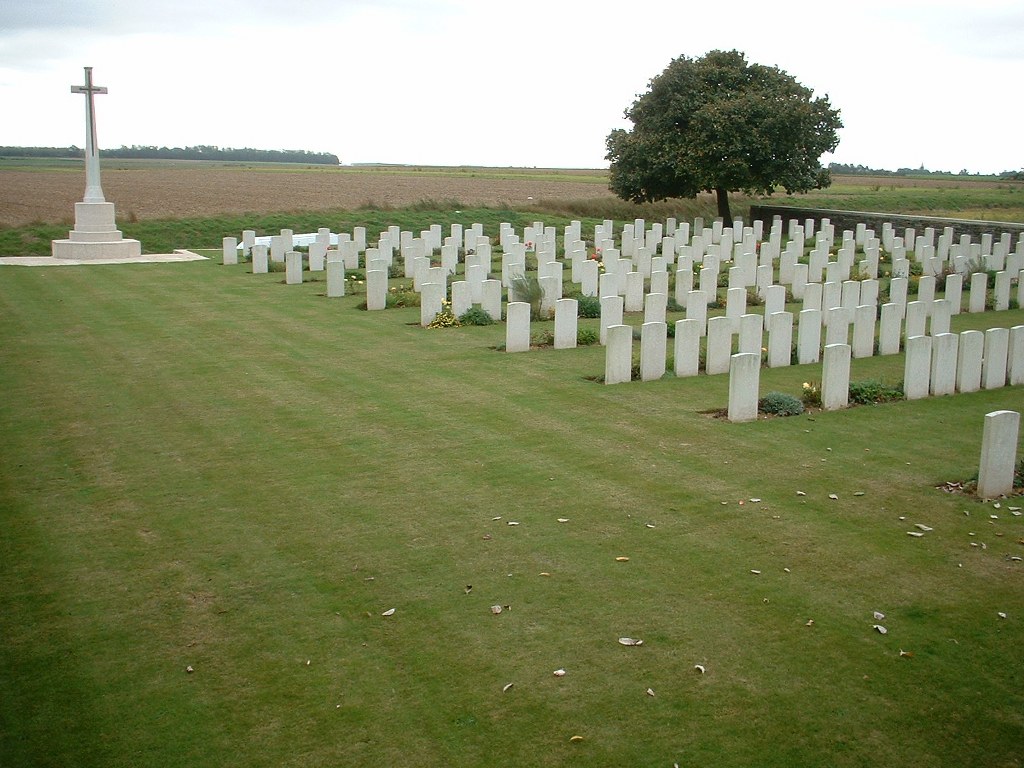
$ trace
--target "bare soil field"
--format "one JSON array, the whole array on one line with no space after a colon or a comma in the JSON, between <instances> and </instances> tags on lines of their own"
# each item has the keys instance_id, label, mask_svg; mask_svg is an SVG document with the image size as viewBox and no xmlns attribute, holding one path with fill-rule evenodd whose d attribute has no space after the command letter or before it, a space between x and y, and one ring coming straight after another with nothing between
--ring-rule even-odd
<instances>
[{"instance_id":1,"label":"bare soil field","mask_svg":"<svg viewBox=\"0 0 1024 768\"><path fill-rule=\"evenodd\" d=\"M589 182L507 178L470 174L424 175L415 173L326 170L302 171L181 167L129 170L103 170L102 185L107 200L116 204L119 220L182 218L234 214L353 209L361 206L400 207L428 200L457 201L465 205L525 205L531 199L584 199L613 197L605 185ZM0 226L20 226L32 223L72 223L75 202L81 200L85 185L84 170L78 172L59 170L0 170Z\"/></svg>"}]
</instances>

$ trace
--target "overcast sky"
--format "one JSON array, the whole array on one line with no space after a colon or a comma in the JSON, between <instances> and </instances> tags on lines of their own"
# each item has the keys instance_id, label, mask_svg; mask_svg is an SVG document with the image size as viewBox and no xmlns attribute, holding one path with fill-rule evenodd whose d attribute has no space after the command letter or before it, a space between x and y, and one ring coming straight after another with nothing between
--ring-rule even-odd
<instances>
[{"instance_id":1,"label":"overcast sky","mask_svg":"<svg viewBox=\"0 0 1024 768\"><path fill-rule=\"evenodd\" d=\"M891 169L910 167L987 173L1024 167L1024 4L1019 0L860 0L856 3L749 1L695 4L666 0L222 0L2 0L0 8L0 146L84 146L84 97L70 93L70 85L83 83L83 66L94 66L94 81L110 93L96 97L100 147L209 145L334 152L345 162L594 168L606 166L604 139L613 128L629 126L622 113L674 57L736 47L753 62L780 67L840 109L844 123L837 152L822 159Z\"/></svg>"}]
</instances>

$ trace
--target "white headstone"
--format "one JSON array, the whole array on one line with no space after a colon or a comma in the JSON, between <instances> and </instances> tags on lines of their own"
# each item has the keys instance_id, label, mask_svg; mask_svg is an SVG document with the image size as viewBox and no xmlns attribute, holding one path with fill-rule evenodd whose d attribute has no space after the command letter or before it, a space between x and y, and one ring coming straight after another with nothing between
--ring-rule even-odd
<instances>
[{"instance_id":1,"label":"white headstone","mask_svg":"<svg viewBox=\"0 0 1024 768\"><path fill-rule=\"evenodd\" d=\"M377 311L386 309L386 304L388 273L382 270L368 270L365 274L366 282L367 310L373 311Z\"/></svg>"},{"instance_id":2,"label":"white headstone","mask_svg":"<svg viewBox=\"0 0 1024 768\"><path fill-rule=\"evenodd\" d=\"M530 347L530 323L531 305L526 302L509 302L506 307L506 352L527 352Z\"/></svg>"},{"instance_id":3,"label":"white headstone","mask_svg":"<svg viewBox=\"0 0 1024 768\"><path fill-rule=\"evenodd\" d=\"M906 338L906 352L904 372L904 394L907 400L921 399L928 396L930 389L930 381L932 350L933 341L931 337L919 335Z\"/></svg>"},{"instance_id":4,"label":"white headstone","mask_svg":"<svg viewBox=\"0 0 1024 768\"><path fill-rule=\"evenodd\" d=\"M608 328L614 325L621 325L623 320L623 312L624 302L622 296L605 296L600 299L601 304L600 327L600 342L603 346L607 344L607 334Z\"/></svg>"},{"instance_id":5,"label":"white headstone","mask_svg":"<svg viewBox=\"0 0 1024 768\"><path fill-rule=\"evenodd\" d=\"M930 377L930 394L935 395L950 395L955 393L956 388L957 358L958 354L959 336L951 333L943 333L932 336L933 344Z\"/></svg>"},{"instance_id":6,"label":"white headstone","mask_svg":"<svg viewBox=\"0 0 1024 768\"><path fill-rule=\"evenodd\" d=\"M556 301L555 312L554 349L569 349L577 347L578 303L576 299L563 298Z\"/></svg>"},{"instance_id":7,"label":"white headstone","mask_svg":"<svg viewBox=\"0 0 1024 768\"><path fill-rule=\"evenodd\" d=\"M254 245L252 249L252 256L253 274L263 274L268 273L269 265L268 249L266 245L261 244L259 245Z\"/></svg>"},{"instance_id":8,"label":"white headstone","mask_svg":"<svg viewBox=\"0 0 1024 768\"><path fill-rule=\"evenodd\" d=\"M759 390L760 355L751 353L740 353L731 356L729 370L730 375L729 386L728 420L732 422L746 422L756 420Z\"/></svg>"},{"instance_id":9,"label":"white headstone","mask_svg":"<svg viewBox=\"0 0 1024 768\"><path fill-rule=\"evenodd\" d=\"M783 311L772 313L769 317L768 355L767 363L769 368L784 367L791 364L792 348L793 314L788 312Z\"/></svg>"},{"instance_id":10,"label":"white headstone","mask_svg":"<svg viewBox=\"0 0 1024 768\"><path fill-rule=\"evenodd\" d=\"M641 328L640 373L642 381L653 381L661 378L666 373L667 325L662 320L653 322L645 322Z\"/></svg>"},{"instance_id":11,"label":"white headstone","mask_svg":"<svg viewBox=\"0 0 1024 768\"><path fill-rule=\"evenodd\" d=\"M970 278L969 313L977 313L984 312L987 294L987 274L984 272L977 272L972 274Z\"/></svg>"},{"instance_id":12,"label":"white headstone","mask_svg":"<svg viewBox=\"0 0 1024 768\"><path fill-rule=\"evenodd\" d=\"M237 265L238 261L237 238L233 237L224 237L222 243L222 263L225 265Z\"/></svg>"},{"instance_id":13,"label":"white headstone","mask_svg":"<svg viewBox=\"0 0 1024 768\"><path fill-rule=\"evenodd\" d=\"M682 319L675 322L674 355L674 372L677 377L684 377L697 376L699 372L699 361L700 341L703 329L701 322L695 319Z\"/></svg>"},{"instance_id":14,"label":"white headstone","mask_svg":"<svg viewBox=\"0 0 1024 768\"><path fill-rule=\"evenodd\" d=\"M823 357L821 396L823 410L835 410L844 408L848 405L851 355L851 347L846 344L825 345Z\"/></svg>"},{"instance_id":15,"label":"white headstone","mask_svg":"<svg viewBox=\"0 0 1024 768\"><path fill-rule=\"evenodd\" d=\"M982 372L982 389L993 389L1005 386L1007 377L1007 360L1009 348L1009 328L990 328L985 333L984 352Z\"/></svg>"},{"instance_id":16,"label":"white headstone","mask_svg":"<svg viewBox=\"0 0 1024 768\"><path fill-rule=\"evenodd\" d=\"M332 298L341 297L345 295L345 265L336 251L331 251L330 254L336 254L327 260L326 265L327 297Z\"/></svg>"},{"instance_id":17,"label":"white headstone","mask_svg":"<svg viewBox=\"0 0 1024 768\"><path fill-rule=\"evenodd\" d=\"M816 363L820 361L821 332L822 326L820 309L807 309L801 311L798 316L798 364L802 365Z\"/></svg>"},{"instance_id":18,"label":"white headstone","mask_svg":"<svg viewBox=\"0 0 1024 768\"><path fill-rule=\"evenodd\" d=\"M859 305L854 311L852 354L853 358L864 358L873 356L874 352L875 336L876 305Z\"/></svg>"},{"instance_id":19,"label":"white headstone","mask_svg":"<svg viewBox=\"0 0 1024 768\"><path fill-rule=\"evenodd\" d=\"M1011 328L1009 332L1008 354L1007 358L1008 384L1014 386L1024 384L1024 325L1018 325Z\"/></svg>"},{"instance_id":20,"label":"white headstone","mask_svg":"<svg viewBox=\"0 0 1024 768\"><path fill-rule=\"evenodd\" d=\"M707 326L706 359L706 372L710 375L722 374L728 372L732 353L732 323L730 319L724 316L717 316L708 319Z\"/></svg>"},{"instance_id":21,"label":"white headstone","mask_svg":"<svg viewBox=\"0 0 1024 768\"><path fill-rule=\"evenodd\" d=\"M1020 412L1001 410L986 414L984 423L978 479L977 494L983 499L990 499L1007 495L1012 492L1020 421Z\"/></svg>"},{"instance_id":22,"label":"white headstone","mask_svg":"<svg viewBox=\"0 0 1024 768\"><path fill-rule=\"evenodd\" d=\"M420 309L421 313L420 323L422 327L427 327L435 319L442 309L442 303L446 294L446 290L443 284L431 282L422 284Z\"/></svg>"},{"instance_id":23,"label":"white headstone","mask_svg":"<svg viewBox=\"0 0 1024 768\"><path fill-rule=\"evenodd\" d=\"M291 285L303 283L303 268L302 254L295 251L289 251L285 254L286 272L286 284Z\"/></svg>"},{"instance_id":24,"label":"white headstone","mask_svg":"<svg viewBox=\"0 0 1024 768\"><path fill-rule=\"evenodd\" d=\"M610 326L607 332L606 359L605 368L605 385L627 383L631 380L632 364L632 326L619 324Z\"/></svg>"},{"instance_id":25,"label":"white headstone","mask_svg":"<svg viewBox=\"0 0 1024 768\"><path fill-rule=\"evenodd\" d=\"M887 303L882 305L881 310L879 328L879 355L893 355L899 353L901 345L903 308L895 303Z\"/></svg>"}]
</instances>

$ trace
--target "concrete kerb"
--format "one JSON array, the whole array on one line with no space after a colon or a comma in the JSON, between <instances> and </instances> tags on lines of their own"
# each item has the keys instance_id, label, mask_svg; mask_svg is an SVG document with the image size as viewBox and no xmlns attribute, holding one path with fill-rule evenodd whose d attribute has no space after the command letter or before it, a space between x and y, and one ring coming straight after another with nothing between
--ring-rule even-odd
<instances>
[{"instance_id":1,"label":"concrete kerb","mask_svg":"<svg viewBox=\"0 0 1024 768\"><path fill-rule=\"evenodd\" d=\"M42 266L66 266L153 263L166 263L208 260L208 257L183 249L178 249L170 254L144 254L140 256L114 259L93 259L75 260L55 258L50 256L0 257L0 265L37 267Z\"/></svg>"}]
</instances>

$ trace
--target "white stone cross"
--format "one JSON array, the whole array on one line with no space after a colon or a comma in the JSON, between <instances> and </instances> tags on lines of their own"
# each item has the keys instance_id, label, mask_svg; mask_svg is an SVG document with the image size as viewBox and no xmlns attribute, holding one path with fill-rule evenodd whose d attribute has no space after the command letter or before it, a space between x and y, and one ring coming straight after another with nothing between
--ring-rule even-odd
<instances>
[{"instance_id":1,"label":"white stone cross","mask_svg":"<svg viewBox=\"0 0 1024 768\"><path fill-rule=\"evenodd\" d=\"M86 170L86 188L83 201L87 203L103 203L105 199L101 188L100 177L99 155L97 146L94 101L94 94L104 94L108 93L108 88L94 86L92 82L92 67L85 67L85 86L71 86L71 93L82 94L86 95L86 129L87 127L85 154Z\"/></svg>"}]
</instances>

